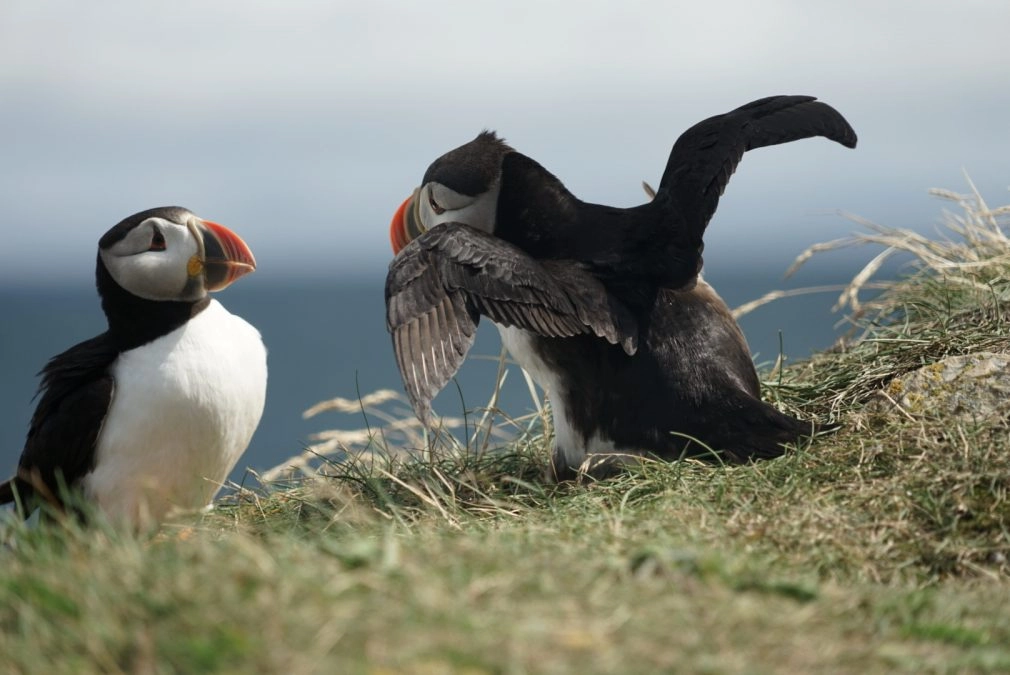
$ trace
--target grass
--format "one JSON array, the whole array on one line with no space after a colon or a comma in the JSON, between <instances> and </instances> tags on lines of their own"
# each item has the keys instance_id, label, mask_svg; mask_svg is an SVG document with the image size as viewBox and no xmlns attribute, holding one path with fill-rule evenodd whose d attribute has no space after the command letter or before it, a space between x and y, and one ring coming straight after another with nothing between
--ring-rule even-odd
<instances>
[{"instance_id":1,"label":"grass","mask_svg":"<svg viewBox=\"0 0 1010 675\"><path fill-rule=\"evenodd\" d=\"M873 228L869 237L914 255L907 276L864 303L855 287L845 295L854 325L853 339L805 362L767 374L767 395L786 410L842 423L840 431L775 461L737 467L650 463L608 481L556 486L546 481L549 411L502 423L493 414L444 421L447 431L424 438L388 394L323 404L324 410L366 409L373 424L358 434L323 433L307 454L272 474L272 490L241 490L209 514L168 526L155 536L137 537L102 527L55 526L30 528L8 521L0 534L8 544L0 559L0 671L21 673L156 672L414 673L635 672L1006 672L1010 664L1010 425L1005 418L954 419L896 408L884 395L906 373L948 355L1009 350L1005 303L1010 299L1010 246L998 243L999 213L972 195L959 197L950 242L920 241L900 231ZM873 269L855 279L857 287L871 282ZM406 447L431 448L419 453L392 452Z\"/></svg>"}]
</instances>

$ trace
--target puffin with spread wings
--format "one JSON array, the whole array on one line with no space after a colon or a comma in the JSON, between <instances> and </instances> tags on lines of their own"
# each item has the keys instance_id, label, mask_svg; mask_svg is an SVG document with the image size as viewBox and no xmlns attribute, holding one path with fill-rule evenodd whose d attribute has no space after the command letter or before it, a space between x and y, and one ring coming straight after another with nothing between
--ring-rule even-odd
<instances>
[{"instance_id":1,"label":"puffin with spread wings","mask_svg":"<svg viewBox=\"0 0 1010 675\"><path fill-rule=\"evenodd\" d=\"M674 145L653 200L638 207L620 208L583 202L570 193L553 174L488 131L431 163L420 185L395 213L390 233L394 254L386 281L387 324L407 394L418 418L430 425L431 400L458 370L472 343L481 315L497 325L507 350L547 393L553 415L555 477L566 480L584 472L602 476L638 455L673 460L690 456L735 463L781 455L784 445L815 433L818 425L786 415L760 399L760 383L744 337L724 302L700 276L704 231L733 172L746 150L821 136L853 149L857 134L834 108L809 96L773 96L699 122L681 135Z\"/></svg>"}]
</instances>

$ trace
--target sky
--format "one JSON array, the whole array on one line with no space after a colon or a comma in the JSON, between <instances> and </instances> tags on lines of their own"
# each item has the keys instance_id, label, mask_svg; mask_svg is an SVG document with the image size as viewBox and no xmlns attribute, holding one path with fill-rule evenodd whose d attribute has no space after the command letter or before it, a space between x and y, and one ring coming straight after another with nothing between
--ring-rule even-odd
<instances>
[{"instance_id":1,"label":"sky","mask_svg":"<svg viewBox=\"0 0 1010 675\"><path fill-rule=\"evenodd\" d=\"M338 281L350 275L383 277L390 255L387 227L392 213L436 157L490 127L559 176L579 198L626 207L643 201L640 180L657 181L676 136L696 121L770 94L813 94L842 111L861 137L854 152L818 138L747 153L705 238L707 266L785 265L809 243L843 236L858 227L839 213L852 213L883 224L933 231L944 205L926 194L931 186L967 191L966 171L992 205L1010 203L1010 57L1005 49L1010 3L994 0L815 3L801 0L674 2L501 2L447 1L407 2L221 1L3 0L0 17L0 285L91 284L96 242L104 231L136 210L175 203L234 229L247 240L267 277L298 276Z\"/></svg>"}]
</instances>

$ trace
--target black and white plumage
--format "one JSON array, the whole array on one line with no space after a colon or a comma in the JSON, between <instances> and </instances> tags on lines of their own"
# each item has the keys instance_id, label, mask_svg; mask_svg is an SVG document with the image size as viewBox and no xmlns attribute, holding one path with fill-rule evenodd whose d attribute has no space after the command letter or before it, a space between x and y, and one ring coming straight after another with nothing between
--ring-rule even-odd
<instances>
[{"instance_id":1,"label":"black and white plumage","mask_svg":"<svg viewBox=\"0 0 1010 675\"><path fill-rule=\"evenodd\" d=\"M714 453L732 463L780 455L783 444L811 434L815 426L783 414L759 400L759 382L743 335L720 297L700 277L703 233L736 166L746 150L817 136L854 148L857 135L836 110L808 96L774 96L697 123L677 139L653 201L627 210L577 200L549 171L488 132L437 159L427 170L420 186L397 210L389 231L395 253L386 281L387 325L408 396L420 420L428 423L431 399L455 373L465 357L481 314L495 322L510 353L548 393L554 416L555 437L554 468L558 477L568 477L592 464L600 474L624 455L647 454L669 459Z\"/></svg>"},{"instance_id":2,"label":"black and white plumage","mask_svg":"<svg viewBox=\"0 0 1010 675\"><path fill-rule=\"evenodd\" d=\"M40 395L15 477L0 485L0 504L18 500L29 509L41 499L62 507L64 489L77 490L113 520L136 528L158 524L172 509L197 509L208 505L249 443L263 412L267 374L266 352L258 331L208 296L255 268L254 257L244 242L227 228L199 218L181 207L161 207L135 214L110 229L99 241L96 282L109 330L52 358L43 369Z\"/></svg>"}]
</instances>

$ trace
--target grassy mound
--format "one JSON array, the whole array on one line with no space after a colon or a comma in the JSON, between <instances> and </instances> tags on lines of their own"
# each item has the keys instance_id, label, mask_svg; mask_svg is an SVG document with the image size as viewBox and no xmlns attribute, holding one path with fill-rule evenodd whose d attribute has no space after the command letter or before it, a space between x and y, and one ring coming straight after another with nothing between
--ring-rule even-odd
<instances>
[{"instance_id":1,"label":"grassy mound","mask_svg":"<svg viewBox=\"0 0 1010 675\"><path fill-rule=\"evenodd\" d=\"M360 406L373 411L376 425L357 434L325 432L311 451L272 474L273 490L241 491L197 522L182 522L146 539L102 528L1 526L7 549L0 554L0 653L10 672L431 672L784 672L1007 671L1010 659L1010 421L948 417L929 405L911 412L894 403L893 382L949 355L1010 351L1010 247L999 222L1010 209L989 210L977 195L950 195L962 211L946 216L953 238L928 240L916 234L876 227L860 238L915 255L909 273L866 304L856 302L875 271L872 263L844 294L855 329L852 339L813 359L766 375L768 398L797 414L841 423L841 430L775 461L735 468L649 462L615 479L581 485L553 485L544 480L550 440L549 411L500 425L493 414L444 423L461 431L424 440L409 420L381 409L382 397L330 402L322 407ZM431 448L420 454L384 453L405 446Z\"/></svg>"}]
</instances>

